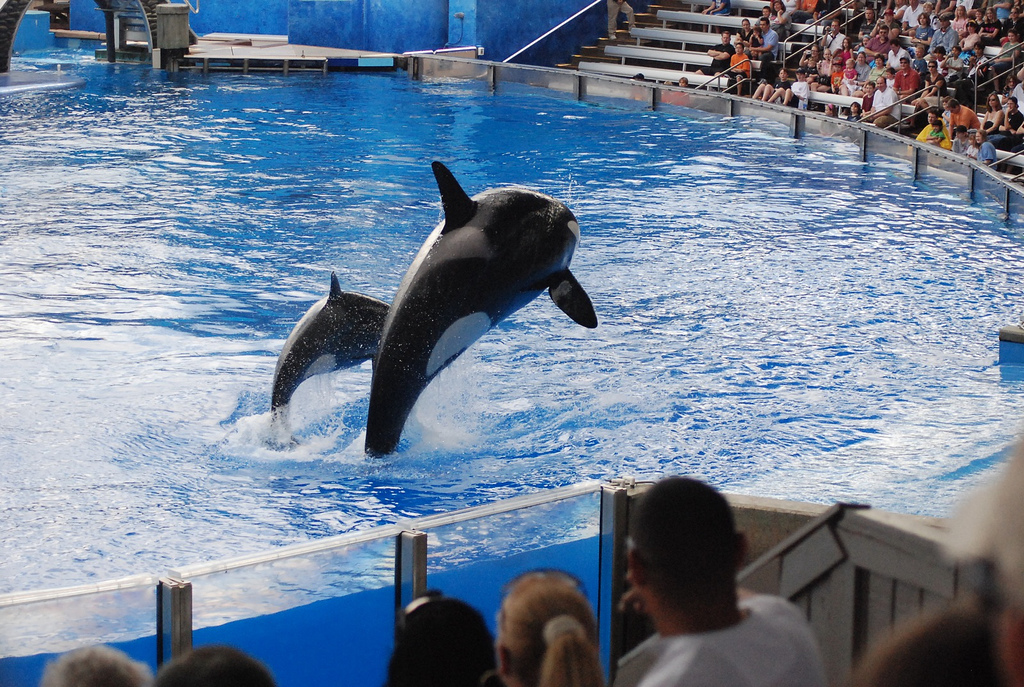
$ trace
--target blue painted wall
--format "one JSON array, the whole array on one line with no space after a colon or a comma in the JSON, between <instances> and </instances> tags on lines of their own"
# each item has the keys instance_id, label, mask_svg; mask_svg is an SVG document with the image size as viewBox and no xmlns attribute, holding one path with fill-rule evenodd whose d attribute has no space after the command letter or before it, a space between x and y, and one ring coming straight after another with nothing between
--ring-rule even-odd
<instances>
[{"instance_id":1,"label":"blue painted wall","mask_svg":"<svg viewBox=\"0 0 1024 687\"><path fill-rule=\"evenodd\" d=\"M413 5L394 0L290 0L288 34L292 43L388 52L400 52L444 48L448 31L447 13L448 0L421 0Z\"/></svg>"},{"instance_id":2,"label":"blue painted wall","mask_svg":"<svg viewBox=\"0 0 1024 687\"><path fill-rule=\"evenodd\" d=\"M19 24L13 43L13 54L18 55L28 52L49 50L54 47L53 35L49 32L50 17L49 13L44 11L30 10L25 12Z\"/></svg>"},{"instance_id":3,"label":"blue painted wall","mask_svg":"<svg viewBox=\"0 0 1024 687\"><path fill-rule=\"evenodd\" d=\"M216 32L288 35L288 0L250 0L243 2L236 0L199 0L199 13L190 13L189 19L191 28L199 35ZM196 6L196 0L192 0L192 7ZM178 2L184 0L172 0Z\"/></svg>"},{"instance_id":4,"label":"blue painted wall","mask_svg":"<svg viewBox=\"0 0 1024 687\"><path fill-rule=\"evenodd\" d=\"M199 35L216 32L272 34L286 35L288 31L288 0L199 0L200 13L189 13L190 27ZM75 30L105 32L104 18L93 0L70 0L70 29ZM196 1L192 0L192 5L196 6Z\"/></svg>"},{"instance_id":5,"label":"blue painted wall","mask_svg":"<svg viewBox=\"0 0 1024 687\"><path fill-rule=\"evenodd\" d=\"M98 10L96 3L92 0L70 0L69 10L70 24L70 29L78 31L89 31L105 33L105 20L102 12Z\"/></svg>"}]
</instances>

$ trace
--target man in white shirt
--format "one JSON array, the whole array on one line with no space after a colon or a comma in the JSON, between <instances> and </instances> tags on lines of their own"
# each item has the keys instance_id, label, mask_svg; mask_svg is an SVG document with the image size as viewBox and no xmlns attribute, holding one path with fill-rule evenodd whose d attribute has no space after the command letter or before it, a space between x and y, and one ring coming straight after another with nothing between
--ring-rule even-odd
<instances>
[{"instance_id":1,"label":"man in white shirt","mask_svg":"<svg viewBox=\"0 0 1024 687\"><path fill-rule=\"evenodd\" d=\"M896 123L897 119L892 115L892 110L897 100L897 95L895 89L889 87L885 77L881 76L876 79L876 89L873 97L871 110L862 117L862 121L872 123L882 129Z\"/></svg>"},{"instance_id":2,"label":"man in white shirt","mask_svg":"<svg viewBox=\"0 0 1024 687\"><path fill-rule=\"evenodd\" d=\"M614 687L683 687L690 684L705 687L825 687L826 681L815 638L800 611L783 598L766 595L741 595L734 578L747 546L744 537L736 532L729 504L716 490L696 480L672 476L658 483L642 496L631 521L628 579L632 587L622 602L648 615L658 633L621 660Z\"/></svg>"}]
</instances>

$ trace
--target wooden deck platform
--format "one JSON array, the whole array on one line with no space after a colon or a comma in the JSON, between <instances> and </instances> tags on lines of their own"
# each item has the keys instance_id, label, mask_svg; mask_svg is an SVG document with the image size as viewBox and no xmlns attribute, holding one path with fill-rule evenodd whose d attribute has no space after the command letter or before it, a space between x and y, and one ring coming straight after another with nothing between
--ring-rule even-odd
<instances>
[{"instance_id":1,"label":"wooden deck platform","mask_svg":"<svg viewBox=\"0 0 1024 687\"><path fill-rule=\"evenodd\" d=\"M290 44L285 36L216 33L202 37L179 62L179 68L185 70L217 71L264 72L269 71L287 73L298 70L331 71L388 71L398 69L404 59L402 55L395 54Z\"/></svg>"}]
</instances>

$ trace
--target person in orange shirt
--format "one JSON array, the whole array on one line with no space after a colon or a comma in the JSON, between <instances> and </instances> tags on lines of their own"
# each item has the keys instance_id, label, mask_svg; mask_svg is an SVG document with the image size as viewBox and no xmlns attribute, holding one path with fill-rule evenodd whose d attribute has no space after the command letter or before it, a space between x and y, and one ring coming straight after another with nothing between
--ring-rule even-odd
<instances>
[{"instance_id":1,"label":"person in orange shirt","mask_svg":"<svg viewBox=\"0 0 1024 687\"><path fill-rule=\"evenodd\" d=\"M749 81L751 74L751 65L750 58L745 51L746 46L742 40L737 40L735 44L735 53L731 56L729 73L731 77L735 79L737 86L737 94L746 96L749 92Z\"/></svg>"},{"instance_id":2,"label":"person in orange shirt","mask_svg":"<svg viewBox=\"0 0 1024 687\"><path fill-rule=\"evenodd\" d=\"M948 124L947 129L951 130L959 126L964 126L969 130L980 128L980 121L975 112L970 108L960 104L953 96L948 96L942 100L943 106L948 113Z\"/></svg>"}]
</instances>

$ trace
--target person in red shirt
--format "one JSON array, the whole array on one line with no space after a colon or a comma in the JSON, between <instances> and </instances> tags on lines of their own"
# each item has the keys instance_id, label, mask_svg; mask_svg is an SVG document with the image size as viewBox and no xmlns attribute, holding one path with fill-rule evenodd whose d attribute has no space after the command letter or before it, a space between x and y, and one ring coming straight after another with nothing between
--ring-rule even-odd
<instances>
[{"instance_id":1,"label":"person in red shirt","mask_svg":"<svg viewBox=\"0 0 1024 687\"><path fill-rule=\"evenodd\" d=\"M920 75L916 70L912 69L909 58L905 57L900 57L900 69L896 74L894 82L894 87L897 93L898 98L902 99L912 95L921 89L921 79Z\"/></svg>"}]
</instances>

